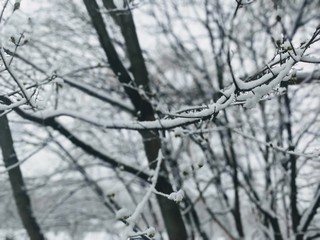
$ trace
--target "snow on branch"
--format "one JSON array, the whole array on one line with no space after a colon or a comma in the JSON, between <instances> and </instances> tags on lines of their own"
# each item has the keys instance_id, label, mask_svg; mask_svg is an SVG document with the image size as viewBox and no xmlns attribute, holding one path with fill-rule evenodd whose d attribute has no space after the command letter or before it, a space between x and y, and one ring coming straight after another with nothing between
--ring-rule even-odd
<instances>
[{"instance_id":1,"label":"snow on branch","mask_svg":"<svg viewBox=\"0 0 320 240\"><path fill-rule=\"evenodd\" d=\"M25 104L27 104L27 100L24 98L20 100L9 105L0 104L0 112L3 111L7 111L17 107L21 106Z\"/></svg>"},{"instance_id":2,"label":"snow on branch","mask_svg":"<svg viewBox=\"0 0 320 240\"><path fill-rule=\"evenodd\" d=\"M271 148L275 150L286 154L295 156L300 157L308 158L313 159L319 159L320 161L320 151L316 151L311 153L305 153L296 151L292 151L287 149L283 147L277 146L277 144L273 144L272 142L265 142L260 140L255 137L249 135L239 131L235 129L232 129L232 131L238 134L244 138L249 139L259 144L261 144Z\"/></svg>"},{"instance_id":3,"label":"snow on branch","mask_svg":"<svg viewBox=\"0 0 320 240\"><path fill-rule=\"evenodd\" d=\"M125 221L127 225L125 230L122 235L123 235L123 239L145 235L149 237L153 237L155 234L155 229L152 227L150 227L144 231L138 232L133 231L134 227L136 224L140 215L141 215L144 208L151 196L155 189L158 179L161 165L163 158L161 151L162 150L159 150L157 162L157 165L151 180L151 184L148 190L141 201L140 202L137 206L134 212L131 214L129 210L125 209L120 209L116 214L118 219L120 219L125 220Z\"/></svg>"},{"instance_id":4,"label":"snow on branch","mask_svg":"<svg viewBox=\"0 0 320 240\"><path fill-rule=\"evenodd\" d=\"M32 99L32 95L30 93L19 79L19 78L15 76L10 67L10 64L6 61L5 56L5 55L4 51L2 47L0 47L0 55L6 69L10 75L17 84L25 98L28 103L33 107L35 107L35 104Z\"/></svg>"},{"instance_id":5,"label":"snow on branch","mask_svg":"<svg viewBox=\"0 0 320 240\"><path fill-rule=\"evenodd\" d=\"M120 220L126 224L126 228L122 235L123 239L132 238L141 236L145 236L149 238L153 238L156 232L154 228L150 227L143 231L136 231L135 227L138 221L138 219L142 213L145 206L153 193L163 196L179 204L183 199L185 195L183 190L179 190L179 191L168 194L163 193L156 190L156 186L158 179L160 175L160 171L163 158L164 158L160 149L159 151L157 161L157 165L153 173L151 180L151 184L149 188L143 198L140 202L135 209L133 213L129 210L125 208L119 209L116 214L117 219Z\"/></svg>"},{"instance_id":6,"label":"snow on branch","mask_svg":"<svg viewBox=\"0 0 320 240\"><path fill-rule=\"evenodd\" d=\"M158 119L151 121L138 121L108 120L100 119L76 112L68 111L70 110L42 111L31 115L35 117L44 121L63 116L68 116L102 128L113 129L146 130L157 130L170 129L195 123L199 121L215 118L220 111L238 102L247 108L252 108L260 101L262 97L268 94L283 81L288 81L297 75L296 71L291 68L302 59L306 50L314 40L320 33L320 29L316 29L311 39L301 46L296 49L287 50L287 52L282 55L282 61L274 61L269 64L263 75L256 79L244 81L238 79L229 87L221 91L222 95L216 102L200 109L183 113L168 113L166 118ZM25 94L28 101L30 97L27 92ZM280 66L275 66L277 64Z\"/></svg>"}]
</instances>

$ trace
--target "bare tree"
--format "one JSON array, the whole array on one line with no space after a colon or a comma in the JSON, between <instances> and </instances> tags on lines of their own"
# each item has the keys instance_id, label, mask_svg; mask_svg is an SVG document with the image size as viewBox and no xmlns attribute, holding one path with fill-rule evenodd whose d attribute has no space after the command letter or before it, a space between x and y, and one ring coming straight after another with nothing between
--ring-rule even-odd
<instances>
[{"instance_id":1,"label":"bare tree","mask_svg":"<svg viewBox=\"0 0 320 240\"><path fill-rule=\"evenodd\" d=\"M153 2L137 1L86 0L48 3L33 14L38 19L27 19L19 2L11 6L8 0L4 2L0 19L6 41L1 44L1 86L0 103L2 132L9 129L8 120L12 126L13 141L8 142L10 132L1 135L3 156L7 172L18 171L25 194L39 204L34 205L42 231L36 220L26 220L20 215L31 239L40 239L32 236L24 222L30 223L38 234L54 228L54 223L62 218L67 220L58 230L77 231L77 225L84 232L103 229L104 221L111 222L106 231L124 238L195 239L215 239L222 237L229 239L316 239L319 234L317 212L320 202L318 169L319 151L319 45L320 36L318 2L309 0L281 1L162 1ZM37 157L37 151L43 151L58 164L42 176L35 171L33 181L24 183L19 164ZM14 152L13 143L23 162L6 163L7 143ZM29 199L22 207L30 210L29 216L33 216ZM118 218L120 231L113 229ZM13 34L23 28L23 33Z\"/></svg>"}]
</instances>

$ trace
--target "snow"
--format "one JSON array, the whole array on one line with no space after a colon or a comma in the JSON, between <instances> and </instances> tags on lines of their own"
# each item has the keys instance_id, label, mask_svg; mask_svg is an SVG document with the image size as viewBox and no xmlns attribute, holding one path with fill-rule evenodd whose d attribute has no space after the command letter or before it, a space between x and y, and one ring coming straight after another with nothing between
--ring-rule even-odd
<instances>
[{"instance_id":1,"label":"snow","mask_svg":"<svg viewBox=\"0 0 320 240\"><path fill-rule=\"evenodd\" d=\"M182 165L181 167L182 171L182 175L187 176L188 176L192 173L192 169L191 165L188 164L184 166Z\"/></svg>"},{"instance_id":2,"label":"snow","mask_svg":"<svg viewBox=\"0 0 320 240\"><path fill-rule=\"evenodd\" d=\"M247 98L247 99L244 105L245 108L252 108L258 103L261 98L262 97L268 93L274 88L282 81L285 81L290 79L290 77L286 78L286 77L289 73L292 67L295 63L295 59L290 58L283 66L277 68L277 77L274 79L268 84L262 84L257 85L257 87L255 82L259 82L260 83L261 79L264 79L266 75L272 74L270 73L265 75L258 80L247 83L245 83L239 86L242 89L241 87L244 87L246 89L253 89L252 91L254 95L250 98ZM299 58L299 54L301 54L304 52L298 52L296 58ZM295 70L294 73L296 73ZM275 74L274 71L273 74Z\"/></svg>"},{"instance_id":3,"label":"snow","mask_svg":"<svg viewBox=\"0 0 320 240\"><path fill-rule=\"evenodd\" d=\"M174 192L169 195L168 198L170 200L172 200L178 203L182 201L184 197L184 191L182 190L177 191L179 192Z\"/></svg>"},{"instance_id":4,"label":"snow","mask_svg":"<svg viewBox=\"0 0 320 240\"><path fill-rule=\"evenodd\" d=\"M27 103L27 100L25 99L23 99L19 101L11 104L10 105L6 105L0 104L0 111L6 111L11 109L15 107L17 107L23 105Z\"/></svg>"},{"instance_id":5,"label":"snow","mask_svg":"<svg viewBox=\"0 0 320 240\"><path fill-rule=\"evenodd\" d=\"M239 79L235 79L237 80L236 83L238 87L242 90L249 90L254 89L254 88L259 86L265 83L269 80L275 75L279 74L285 67L285 65L277 67L276 67L272 69L272 73L267 73L265 74L260 78L256 80L248 82L245 82Z\"/></svg>"},{"instance_id":6,"label":"snow","mask_svg":"<svg viewBox=\"0 0 320 240\"><path fill-rule=\"evenodd\" d=\"M145 232L147 236L152 237L156 234L155 228L153 227L149 227Z\"/></svg>"},{"instance_id":7,"label":"snow","mask_svg":"<svg viewBox=\"0 0 320 240\"><path fill-rule=\"evenodd\" d=\"M160 170L161 162L162 164L163 156L161 151L160 149L158 153L157 164L154 173L151 180L151 184L149 188L143 198L137 206L131 216L130 216L126 219L127 223L126 230L122 233L122 237L125 239L129 237L131 237L149 234L154 235L155 231L153 227L152 228L148 228L146 231L142 232L133 231L139 217L142 213L145 206L149 200L152 194L156 191L155 186L156 186ZM123 217L124 216L126 217L127 213L124 209L119 213L118 211L117 216Z\"/></svg>"},{"instance_id":8,"label":"snow","mask_svg":"<svg viewBox=\"0 0 320 240\"><path fill-rule=\"evenodd\" d=\"M119 210L116 212L116 218L120 220L122 219L126 219L130 217L132 213L127 209L125 208L123 208Z\"/></svg>"},{"instance_id":9,"label":"snow","mask_svg":"<svg viewBox=\"0 0 320 240\"><path fill-rule=\"evenodd\" d=\"M282 46L283 48L287 50L291 50L292 48L292 47L289 41L288 40L284 42Z\"/></svg>"},{"instance_id":10,"label":"snow","mask_svg":"<svg viewBox=\"0 0 320 240\"><path fill-rule=\"evenodd\" d=\"M43 120L45 119L66 116L80 120L102 128L121 129L141 130L148 129L169 129L193 123L205 117L209 117L221 110L226 108L233 102L236 94L232 93L227 100L225 96L222 96L223 100L219 101L219 104L213 104L209 106L210 107L201 111L189 113L184 116L173 119L160 119L153 121L125 121L119 120L103 121L100 119L76 112L66 110L48 111L41 111L31 115Z\"/></svg>"},{"instance_id":11,"label":"snow","mask_svg":"<svg viewBox=\"0 0 320 240\"><path fill-rule=\"evenodd\" d=\"M64 80L61 78L55 78L52 82L56 84L64 85L62 84L64 84Z\"/></svg>"},{"instance_id":12,"label":"snow","mask_svg":"<svg viewBox=\"0 0 320 240\"><path fill-rule=\"evenodd\" d=\"M204 158L203 160L202 158L198 160L194 166L194 169L197 170L203 167L205 163Z\"/></svg>"},{"instance_id":13,"label":"snow","mask_svg":"<svg viewBox=\"0 0 320 240\"><path fill-rule=\"evenodd\" d=\"M235 90L236 90L235 85L231 85L230 87L222 91L223 96L219 98L215 104L211 104L207 108L197 112L192 112L178 115L174 114L177 118L173 119L160 119L153 121L124 121L118 120L105 122L89 116L65 110L51 111L44 111L36 116L43 119L63 116L67 116L81 120L99 127L107 128L140 130L145 129L169 129L193 123L205 117L208 117L228 107L236 99ZM294 59L290 58L285 64L272 69L272 73L267 73L257 80L246 82L238 79L236 83L242 92L243 91L249 90L253 93L247 95L243 94L239 96L238 100L245 100L244 108L253 108L259 102L262 97L271 91L282 81L286 81L291 78L290 71L292 67L304 52L302 48L298 50L296 50L297 55ZM181 130L177 129L176 132L177 136L181 135ZM267 84L263 84L265 83L274 77L274 75L277 75L272 81ZM296 74L295 69L292 74Z\"/></svg>"},{"instance_id":14,"label":"snow","mask_svg":"<svg viewBox=\"0 0 320 240\"><path fill-rule=\"evenodd\" d=\"M300 60L303 62L316 63L320 63L320 58L318 58L311 56L302 56Z\"/></svg>"},{"instance_id":15,"label":"snow","mask_svg":"<svg viewBox=\"0 0 320 240\"><path fill-rule=\"evenodd\" d=\"M175 129L174 132L175 137L182 137L183 135L183 129L180 127L179 127Z\"/></svg>"}]
</instances>

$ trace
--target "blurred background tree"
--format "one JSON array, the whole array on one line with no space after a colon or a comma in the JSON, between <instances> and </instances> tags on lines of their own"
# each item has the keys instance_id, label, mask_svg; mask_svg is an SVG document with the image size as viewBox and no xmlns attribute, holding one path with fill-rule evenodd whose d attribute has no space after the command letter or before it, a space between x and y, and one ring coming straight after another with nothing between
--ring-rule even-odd
<instances>
[{"instance_id":1,"label":"blurred background tree","mask_svg":"<svg viewBox=\"0 0 320 240\"><path fill-rule=\"evenodd\" d=\"M23 0L19 9L12 12L16 3L2 0L0 20L1 36L0 103L2 164L1 175L1 213L3 234L17 234L21 228L19 216L31 239L54 238L53 232L64 233L72 239L90 238L94 232L105 233L104 238L124 239L121 234L131 222L117 216L125 208L134 212L141 203L147 200L142 210L138 207L141 218L135 221L132 236L148 239L152 238L151 227L156 229L155 239L315 239L320 235L318 208L320 203L319 178L319 113L320 109L319 86L319 9L317 1L304 0L286 1L191 1L124 1L121 8L119 1L101 0L39 2ZM30 211L24 212L34 223L24 219L10 174L22 176L17 188L32 202L21 205ZM163 158L157 181L153 182L160 148ZM179 202L172 201L172 192L184 191L184 199ZM202 114L227 102L226 107L207 115ZM281 77L276 85L272 85L287 65L289 71ZM13 155L6 156L9 144L16 161L8 163ZM145 121L161 127L149 128ZM10 131L13 141L6 135L5 130ZM146 199L147 193L150 188L154 192ZM132 130L137 122L141 125ZM171 127L165 125L178 122Z\"/></svg>"}]
</instances>

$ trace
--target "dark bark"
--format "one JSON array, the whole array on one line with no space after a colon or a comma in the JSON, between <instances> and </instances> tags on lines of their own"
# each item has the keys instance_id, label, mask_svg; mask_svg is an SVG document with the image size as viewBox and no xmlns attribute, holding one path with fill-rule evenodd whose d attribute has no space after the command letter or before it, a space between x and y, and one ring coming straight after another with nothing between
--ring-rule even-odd
<instances>
[{"instance_id":1,"label":"dark bark","mask_svg":"<svg viewBox=\"0 0 320 240\"><path fill-rule=\"evenodd\" d=\"M241 208L239 192L240 184L238 174L238 168L237 157L234 148L233 138L230 129L228 129L227 132L227 138L229 145L229 155L228 153L227 146L222 147L224 148L223 152L228 164L232 169L232 178L234 190L234 206L231 212L232 212L234 219L236 227L238 233L240 238L244 238L244 233L241 214ZM228 124L229 122L228 118L225 111L224 110L224 115L226 123ZM220 134L222 141L224 137L221 133Z\"/></svg>"},{"instance_id":2,"label":"dark bark","mask_svg":"<svg viewBox=\"0 0 320 240\"><path fill-rule=\"evenodd\" d=\"M124 89L133 104L136 111L138 111L141 109L146 109L143 111L150 111L152 108L149 102L142 98L139 93L134 87L137 87L131 84L135 83L124 66L119 57L106 29L106 26L104 22L101 14L99 11L99 6L95 0L91 1L87 0L84 0L86 7L91 19L93 25L98 35L101 47L102 47L106 55L111 68L115 75L117 76L120 83L124 84Z\"/></svg>"},{"instance_id":3,"label":"dark bark","mask_svg":"<svg viewBox=\"0 0 320 240\"><path fill-rule=\"evenodd\" d=\"M19 166L11 167L19 163L13 144L13 141L7 117L5 115L0 118L0 145L2 152L3 159L5 166L8 170L9 179L18 211L20 217L23 225L27 232L31 240L44 240L45 238L34 216L33 212L30 198L26 190L26 186L24 182L23 176Z\"/></svg>"},{"instance_id":4,"label":"dark bark","mask_svg":"<svg viewBox=\"0 0 320 240\"><path fill-rule=\"evenodd\" d=\"M311 202L311 204L309 208L305 211L304 215L306 215L307 216L303 216L304 220L305 221L301 222L299 227L299 231L296 236L296 240L303 240L305 233L310 225L310 224L317 213L317 210L320 206L320 192L319 194L320 189L318 187L317 193L313 202ZM306 239L316 239L316 237L309 237ZM318 234L314 235L316 236L320 235Z\"/></svg>"},{"instance_id":5,"label":"dark bark","mask_svg":"<svg viewBox=\"0 0 320 240\"><path fill-rule=\"evenodd\" d=\"M292 228L294 233L297 233L297 228L299 224L300 220L300 216L297 205L297 196L298 192L296 180L297 176L296 156L292 155L291 154L289 158L290 166L290 200L291 216ZM288 135L289 151L293 151L295 150L295 146L293 144L292 128L291 119L291 109L289 96L286 94L284 97L287 117L287 121L285 123L286 128Z\"/></svg>"},{"instance_id":6,"label":"dark bark","mask_svg":"<svg viewBox=\"0 0 320 240\"><path fill-rule=\"evenodd\" d=\"M57 131L64 136L76 146L80 148L89 155L94 156L98 158L104 162L111 165L113 167L121 167L124 171L135 175L146 182L151 176L140 170L135 168L122 162L112 158L91 146L91 145L83 141L62 125L53 118L49 118L45 120L30 115L26 113L18 108L14 108L15 112L20 116L25 119L32 121L44 126L48 126L52 128Z\"/></svg>"},{"instance_id":7,"label":"dark bark","mask_svg":"<svg viewBox=\"0 0 320 240\"><path fill-rule=\"evenodd\" d=\"M134 79L131 79L130 75L123 65L115 49L109 36L103 19L99 11L99 7L95 0L84 0L88 12L91 18L92 23L99 37L100 43L105 52L112 70L121 83L130 84L134 87L143 89L147 95L150 94L148 74L142 54L135 28L132 16L130 11L120 15L114 16L115 21L120 27L126 44L126 48L131 65L131 69ZM169 237L172 240L187 239L187 232L178 205L164 197L156 195ZM124 86L125 91L130 99L136 110L139 120L144 121L151 121L155 120L154 111L150 102L135 89L131 87ZM157 132L146 130L144 131L139 131L142 137L147 158L152 168L161 148L161 142ZM161 178L157 181L156 190L167 194L173 192L173 188L169 182ZM114 9L113 1L102 1L107 9Z\"/></svg>"},{"instance_id":8,"label":"dark bark","mask_svg":"<svg viewBox=\"0 0 320 240\"><path fill-rule=\"evenodd\" d=\"M123 168L123 171L133 174L140 178L142 180L147 182L150 176L141 170L135 168L122 162L112 158L98 150L93 147L76 136L66 128L52 117L45 119L40 118L27 113L19 108L20 107L16 107L12 109L21 117L25 119L36 123L43 126L50 127L57 131L64 136L71 142L76 146L80 148L89 155L94 156L98 158L106 163L111 165L113 167L119 167ZM0 96L0 100L4 103L8 105L12 103L10 99L4 96Z\"/></svg>"}]
</instances>

